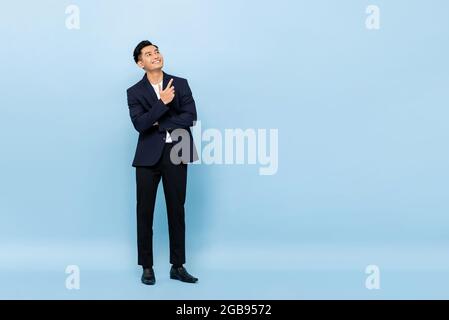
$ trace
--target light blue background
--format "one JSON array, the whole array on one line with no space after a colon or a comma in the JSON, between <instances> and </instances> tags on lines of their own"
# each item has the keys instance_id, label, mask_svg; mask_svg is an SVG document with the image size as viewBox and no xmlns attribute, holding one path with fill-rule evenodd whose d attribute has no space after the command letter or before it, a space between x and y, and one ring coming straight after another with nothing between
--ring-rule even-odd
<instances>
[{"instance_id":1,"label":"light blue background","mask_svg":"<svg viewBox=\"0 0 449 320\"><path fill-rule=\"evenodd\" d=\"M229 1L46 1L10 1L1 3L0 116L0 298L121 299L206 298L337 299L449 298L448 132L449 80L449 5L447 1L355 1ZM165 57L165 71L189 79L203 128L279 129L279 170L275 176L259 176L258 165L190 165L186 209L188 270L201 279L193 286L168 279L168 242L165 205L160 187L154 225L157 286L141 286L136 254L135 215L135 171L131 164L138 136L129 119L125 90L143 76L132 60L132 48L143 38L157 43ZM372 291L365 289L365 266L374 264L381 268L381 289ZM381 28L377 32L365 29L366 7L373 3L381 8ZM81 268L81 290L65 289L65 267L73 263ZM80 6L81 30L67 30L65 9L70 3Z\"/></svg>"}]
</instances>

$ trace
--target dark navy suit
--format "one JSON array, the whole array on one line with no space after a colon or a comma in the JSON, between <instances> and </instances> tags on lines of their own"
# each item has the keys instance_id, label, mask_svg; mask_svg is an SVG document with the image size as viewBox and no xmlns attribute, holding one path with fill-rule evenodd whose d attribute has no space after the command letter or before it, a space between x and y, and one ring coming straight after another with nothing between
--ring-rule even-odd
<instances>
[{"instance_id":1,"label":"dark navy suit","mask_svg":"<svg viewBox=\"0 0 449 320\"><path fill-rule=\"evenodd\" d=\"M135 129L139 132L139 137L132 166L146 166L153 165L158 161L161 156L165 141L166 134L165 130L172 131L178 128L185 128L189 134L190 143L189 162L198 161L198 156L190 128L197 119L196 106L190 88L186 79L170 75L164 72L163 75L163 90L167 85L169 80L173 78L172 84L175 88L175 96L172 102L166 106L157 96L146 75L137 83L127 90L127 97L130 116ZM157 121L160 126L152 126ZM181 142L181 139L175 143Z\"/></svg>"},{"instance_id":2,"label":"dark navy suit","mask_svg":"<svg viewBox=\"0 0 449 320\"><path fill-rule=\"evenodd\" d=\"M146 268L153 266L153 247L152 243L153 233L152 227L156 197L159 182L162 178L168 218L170 249L170 262L177 266L185 263L185 212L184 207L186 195L187 175L187 163L199 160L190 129L197 117L195 102L186 79L163 73L163 90L172 78L175 89L175 96L171 103L165 105L157 96L146 75L137 83L127 90L127 96L130 116L135 129L140 133L132 166L136 167L137 225L138 264ZM175 145L182 142L182 137L175 142L174 129L185 129L188 133L185 137L190 140L190 147L189 154L185 161L177 164L171 161L170 152ZM173 142L166 144L166 129L171 134ZM178 155L185 157L183 149ZM160 124L155 126L155 121Z\"/></svg>"}]
</instances>

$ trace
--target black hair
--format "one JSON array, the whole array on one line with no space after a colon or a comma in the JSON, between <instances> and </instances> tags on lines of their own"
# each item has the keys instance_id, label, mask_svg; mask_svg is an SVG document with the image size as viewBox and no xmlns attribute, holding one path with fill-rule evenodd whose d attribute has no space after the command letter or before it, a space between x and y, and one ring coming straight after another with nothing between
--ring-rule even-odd
<instances>
[{"instance_id":1,"label":"black hair","mask_svg":"<svg viewBox=\"0 0 449 320\"><path fill-rule=\"evenodd\" d=\"M134 60L137 63L139 60L141 53L141 51L144 47L151 46L151 45L157 48L158 50L158 46L154 45L154 44L147 40L143 40L138 44L134 50L133 54Z\"/></svg>"}]
</instances>

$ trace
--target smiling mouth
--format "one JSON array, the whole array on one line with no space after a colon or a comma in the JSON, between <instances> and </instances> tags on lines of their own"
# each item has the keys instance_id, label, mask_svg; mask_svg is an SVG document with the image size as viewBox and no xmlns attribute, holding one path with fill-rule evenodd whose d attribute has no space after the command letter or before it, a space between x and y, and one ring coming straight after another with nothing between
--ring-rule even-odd
<instances>
[{"instance_id":1,"label":"smiling mouth","mask_svg":"<svg viewBox=\"0 0 449 320\"><path fill-rule=\"evenodd\" d=\"M161 62L161 60L155 60L151 63L153 64L157 64Z\"/></svg>"}]
</instances>

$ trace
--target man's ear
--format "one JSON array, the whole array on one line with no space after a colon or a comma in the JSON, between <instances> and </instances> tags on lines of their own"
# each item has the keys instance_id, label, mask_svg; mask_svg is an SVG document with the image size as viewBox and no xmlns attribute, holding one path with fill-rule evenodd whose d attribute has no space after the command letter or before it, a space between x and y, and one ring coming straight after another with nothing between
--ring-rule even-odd
<instances>
[{"instance_id":1,"label":"man's ear","mask_svg":"<svg viewBox=\"0 0 449 320\"><path fill-rule=\"evenodd\" d=\"M144 68L144 66L141 60L140 59L137 63L137 64L140 68Z\"/></svg>"}]
</instances>

